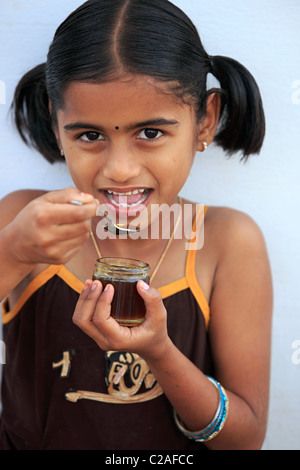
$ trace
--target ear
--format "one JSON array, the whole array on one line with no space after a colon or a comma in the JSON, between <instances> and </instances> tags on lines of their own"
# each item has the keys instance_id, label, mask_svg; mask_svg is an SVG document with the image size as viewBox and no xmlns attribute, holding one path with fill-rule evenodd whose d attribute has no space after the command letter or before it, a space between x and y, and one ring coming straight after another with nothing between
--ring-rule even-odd
<instances>
[{"instance_id":1,"label":"ear","mask_svg":"<svg viewBox=\"0 0 300 470\"><path fill-rule=\"evenodd\" d=\"M198 151L204 151L206 147L205 148L204 142L206 142L207 146L213 141L217 128L219 121L220 112L221 104L221 96L217 93L213 93L208 96L207 100L206 113L205 118L201 120L198 125L197 148Z\"/></svg>"}]
</instances>

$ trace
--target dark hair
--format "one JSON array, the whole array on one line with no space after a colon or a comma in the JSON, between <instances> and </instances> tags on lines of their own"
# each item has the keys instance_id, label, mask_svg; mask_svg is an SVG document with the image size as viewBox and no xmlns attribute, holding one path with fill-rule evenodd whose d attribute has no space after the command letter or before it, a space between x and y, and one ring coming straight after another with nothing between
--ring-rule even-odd
<instances>
[{"instance_id":1,"label":"dark hair","mask_svg":"<svg viewBox=\"0 0 300 470\"><path fill-rule=\"evenodd\" d=\"M264 113L259 89L254 79L247 69L235 60L220 56L211 57L205 51L195 27L188 17L177 7L167 0L88 0L68 17L57 30L48 53L47 62L33 69L22 78L16 89L13 104L18 131L25 142L34 146L51 162L64 160L60 154L52 128L56 123L56 110L63 107L63 96L67 85L74 81L90 81L103 82L115 79L125 73L148 75L169 83L170 89L183 99L192 98L199 121L205 114L207 97L213 92L221 93L221 110L219 127L214 141L229 154L241 151L244 158L259 152L263 142L265 130ZM207 91L206 84L208 73L212 73L218 79L221 88ZM52 106L52 118L50 114L48 104L49 98Z\"/></svg>"}]
</instances>

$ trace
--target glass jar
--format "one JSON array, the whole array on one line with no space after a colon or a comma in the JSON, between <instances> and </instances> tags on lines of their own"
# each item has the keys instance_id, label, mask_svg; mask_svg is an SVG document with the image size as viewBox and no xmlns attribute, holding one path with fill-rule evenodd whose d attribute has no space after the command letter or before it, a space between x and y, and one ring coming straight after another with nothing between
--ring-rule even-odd
<instances>
[{"instance_id":1,"label":"glass jar","mask_svg":"<svg viewBox=\"0 0 300 470\"><path fill-rule=\"evenodd\" d=\"M139 325L144 321L146 310L144 302L142 298L138 293L136 284L140 279L149 284L149 272L150 266L145 262L133 259L111 257L107 258L101 258L97 261L93 275L93 280L100 280L104 288L108 284L113 285L115 291L111 306L111 316L122 326L130 327Z\"/></svg>"}]
</instances>

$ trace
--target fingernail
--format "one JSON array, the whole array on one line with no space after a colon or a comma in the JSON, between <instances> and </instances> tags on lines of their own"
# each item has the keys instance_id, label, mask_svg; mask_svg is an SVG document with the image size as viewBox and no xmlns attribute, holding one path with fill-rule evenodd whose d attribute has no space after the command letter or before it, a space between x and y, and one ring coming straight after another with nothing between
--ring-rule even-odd
<instances>
[{"instance_id":1,"label":"fingernail","mask_svg":"<svg viewBox=\"0 0 300 470\"><path fill-rule=\"evenodd\" d=\"M91 291L95 290L97 286L97 283L95 282L93 282L91 289Z\"/></svg>"},{"instance_id":2,"label":"fingernail","mask_svg":"<svg viewBox=\"0 0 300 470\"><path fill-rule=\"evenodd\" d=\"M90 282L86 281L84 285L84 286L83 290L86 291L88 290L90 286Z\"/></svg>"},{"instance_id":3,"label":"fingernail","mask_svg":"<svg viewBox=\"0 0 300 470\"><path fill-rule=\"evenodd\" d=\"M87 193L82 192L81 191L80 196L86 200L86 199L90 200L94 198L93 197L92 195Z\"/></svg>"},{"instance_id":4,"label":"fingernail","mask_svg":"<svg viewBox=\"0 0 300 470\"><path fill-rule=\"evenodd\" d=\"M150 286L145 282L141 280L140 283L141 288L144 290L148 290Z\"/></svg>"},{"instance_id":5,"label":"fingernail","mask_svg":"<svg viewBox=\"0 0 300 470\"><path fill-rule=\"evenodd\" d=\"M83 202L75 200L71 200L70 203L70 204L80 206L84 205L83 204Z\"/></svg>"}]
</instances>

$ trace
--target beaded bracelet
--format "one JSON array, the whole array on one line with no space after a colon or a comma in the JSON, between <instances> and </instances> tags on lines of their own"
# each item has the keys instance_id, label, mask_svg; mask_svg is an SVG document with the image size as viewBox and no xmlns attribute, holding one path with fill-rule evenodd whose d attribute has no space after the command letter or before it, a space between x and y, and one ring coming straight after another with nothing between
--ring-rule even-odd
<instances>
[{"instance_id":1,"label":"beaded bracelet","mask_svg":"<svg viewBox=\"0 0 300 470\"><path fill-rule=\"evenodd\" d=\"M214 379L212 377L206 376L213 384L217 389L219 393L220 397L220 401L216 412L212 421L204 429L195 432L189 431L184 427L177 414L174 409L174 416L175 422L179 430L188 438L196 441L197 442L203 442L208 441L216 437L220 433L223 428L228 415L229 404L227 396L225 391L223 387Z\"/></svg>"}]
</instances>

